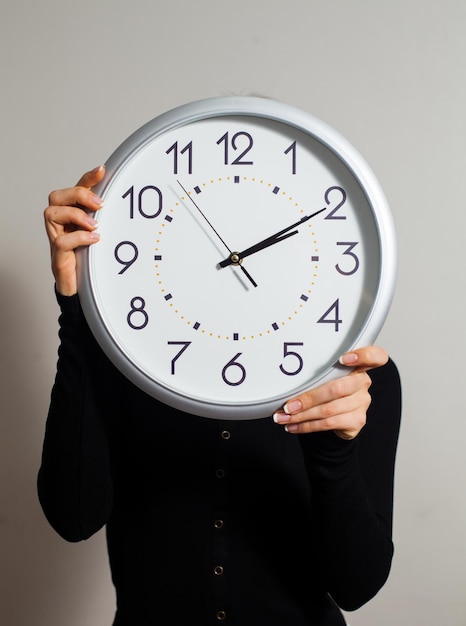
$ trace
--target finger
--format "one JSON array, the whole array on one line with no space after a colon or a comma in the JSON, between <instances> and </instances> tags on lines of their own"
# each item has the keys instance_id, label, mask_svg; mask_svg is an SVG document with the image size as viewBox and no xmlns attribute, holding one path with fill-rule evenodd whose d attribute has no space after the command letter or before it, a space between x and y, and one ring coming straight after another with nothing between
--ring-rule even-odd
<instances>
[{"instance_id":1,"label":"finger","mask_svg":"<svg viewBox=\"0 0 466 626\"><path fill-rule=\"evenodd\" d=\"M91 187L101 181L105 173L105 166L99 166L93 170L84 174L79 180L77 185L72 187L52 191L49 196L49 206L78 206L86 208L90 210L95 211L103 206L103 200L96 194L91 191Z\"/></svg>"},{"instance_id":2,"label":"finger","mask_svg":"<svg viewBox=\"0 0 466 626\"><path fill-rule=\"evenodd\" d=\"M69 206L51 206L46 209L44 213L46 229L49 238L53 241L60 235L67 231L72 231L77 229L81 229L85 231L93 231L97 228L98 224L96 219L81 209Z\"/></svg>"},{"instance_id":3,"label":"finger","mask_svg":"<svg viewBox=\"0 0 466 626\"><path fill-rule=\"evenodd\" d=\"M303 434L332 431L340 437L347 440L355 437L362 429L366 423L366 408L358 406L351 410L332 416L326 418L309 420L303 422L284 424L285 430L292 434Z\"/></svg>"},{"instance_id":4,"label":"finger","mask_svg":"<svg viewBox=\"0 0 466 626\"><path fill-rule=\"evenodd\" d=\"M382 366L386 364L389 358L388 353L383 348L376 346L368 346L352 351L341 356L339 360L340 364L345 365L350 367L367 370Z\"/></svg>"},{"instance_id":5,"label":"finger","mask_svg":"<svg viewBox=\"0 0 466 626\"><path fill-rule=\"evenodd\" d=\"M296 414L290 416L292 422L299 423L309 421L317 421L326 420L331 428L335 428L337 425L330 422L343 415L354 412L362 407L367 410L370 400L369 394L366 395L367 388L365 387L349 395L340 397L303 410Z\"/></svg>"},{"instance_id":6,"label":"finger","mask_svg":"<svg viewBox=\"0 0 466 626\"><path fill-rule=\"evenodd\" d=\"M76 206L92 211L96 211L103 207L104 201L97 195L88 188L81 186L76 186L51 192L48 199L49 203L49 207Z\"/></svg>"},{"instance_id":7,"label":"finger","mask_svg":"<svg viewBox=\"0 0 466 626\"><path fill-rule=\"evenodd\" d=\"M283 408L283 413L293 418L294 421L299 421L300 415L314 408L321 410L326 405L342 398L346 398L362 390L367 391L371 383L369 376L364 371L358 371L349 376L345 376L329 382L307 391L300 395L287 401Z\"/></svg>"},{"instance_id":8,"label":"finger","mask_svg":"<svg viewBox=\"0 0 466 626\"><path fill-rule=\"evenodd\" d=\"M101 181L105 174L105 166L101 165L86 173L82 175L77 184L79 186L90 188L96 184Z\"/></svg>"},{"instance_id":9,"label":"finger","mask_svg":"<svg viewBox=\"0 0 466 626\"><path fill-rule=\"evenodd\" d=\"M99 241L100 237L99 233L95 232L89 232L82 230L78 230L71 232L62 234L56 237L54 244L54 259L57 269L60 269L60 264L66 260L68 253L72 252L77 248L81 246L88 246Z\"/></svg>"},{"instance_id":10,"label":"finger","mask_svg":"<svg viewBox=\"0 0 466 626\"><path fill-rule=\"evenodd\" d=\"M312 403L312 397L309 392L289 402L285 406L288 412L282 411L277 412L273 418L276 423L283 425L289 433L306 433L332 430L346 439L354 438L365 424L366 418L366 413L371 401L368 391L370 384L370 379L367 374L360 372L345 379L345 383L350 382L349 386L340 387L332 383L324 385L313 395L315 404ZM290 408L294 410L294 413L290 413Z\"/></svg>"}]
</instances>

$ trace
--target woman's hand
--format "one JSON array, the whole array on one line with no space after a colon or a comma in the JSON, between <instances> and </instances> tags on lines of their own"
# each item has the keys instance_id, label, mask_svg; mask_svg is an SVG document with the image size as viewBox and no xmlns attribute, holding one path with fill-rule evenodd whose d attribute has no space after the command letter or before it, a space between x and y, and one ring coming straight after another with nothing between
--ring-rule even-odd
<instances>
[{"instance_id":1,"label":"woman's hand","mask_svg":"<svg viewBox=\"0 0 466 626\"><path fill-rule=\"evenodd\" d=\"M273 418L276 423L283 425L289 433L308 433L333 430L340 438L348 440L355 438L366 423L366 413L371 401L369 390L371 381L367 371L385 364L388 360L388 354L382 348L374 346L368 346L343 355L340 360L341 364L354 368L349 375L326 383L287 401L282 410L277 412Z\"/></svg>"},{"instance_id":2,"label":"woman's hand","mask_svg":"<svg viewBox=\"0 0 466 626\"><path fill-rule=\"evenodd\" d=\"M104 166L100 166L82 176L76 186L52 192L49 196L49 206L44 210L45 225L50 244L52 271L55 278L57 291L62 295L69 296L77 292L76 262L75 249L80 246L87 246L99 241L99 235L95 230L98 222L85 211L94 212L103 207L103 200L91 191L91 187L101 181L105 172Z\"/></svg>"}]
</instances>

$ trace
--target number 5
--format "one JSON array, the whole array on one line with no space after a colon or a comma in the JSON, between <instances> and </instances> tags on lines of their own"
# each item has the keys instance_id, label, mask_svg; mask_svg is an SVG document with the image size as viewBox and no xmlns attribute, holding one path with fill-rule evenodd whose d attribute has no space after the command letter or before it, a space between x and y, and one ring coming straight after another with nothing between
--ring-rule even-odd
<instances>
[{"instance_id":1,"label":"number 5","mask_svg":"<svg viewBox=\"0 0 466 626\"><path fill-rule=\"evenodd\" d=\"M294 356L297 360L297 368L291 371L286 369L281 363L279 368L283 374L290 376L297 375L303 368L303 360L300 354L292 350L289 350L289 346L301 346L305 345L301 342L284 342L284 358L290 356Z\"/></svg>"}]
</instances>

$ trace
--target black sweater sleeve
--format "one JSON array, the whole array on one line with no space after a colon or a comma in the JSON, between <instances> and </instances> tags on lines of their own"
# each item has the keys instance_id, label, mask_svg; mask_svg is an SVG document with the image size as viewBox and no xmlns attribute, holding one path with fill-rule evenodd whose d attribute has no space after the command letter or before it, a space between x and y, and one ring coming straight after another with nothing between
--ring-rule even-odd
<instances>
[{"instance_id":1,"label":"black sweater sleeve","mask_svg":"<svg viewBox=\"0 0 466 626\"><path fill-rule=\"evenodd\" d=\"M112 509L113 497L109 441L110 433L106 418L112 410L108 403L114 402L115 388L112 394L105 394L109 373L110 364L99 349L84 319L79 302L78 296L62 297L57 295L61 307L59 360L47 420L41 463L38 478L38 492L41 505L50 524L67 541L77 541L88 538L105 524ZM87 445L80 445L85 440Z\"/></svg>"},{"instance_id":2,"label":"black sweater sleeve","mask_svg":"<svg viewBox=\"0 0 466 626\"><path fill-rule=\"evenodd\" d=\"M328 591L338 605L345 610L355 610L374 596L384 584L389 574L393 554L392 525L394 467L401 412L401 389L397 368L391 360L387 365L370 372L372 383L371 389L372 403L368 413L366 426L355 440L344 441L331 432L299 436L313 493L313 509L317 512L314 531Z\"/></svg>"}]
</instances>

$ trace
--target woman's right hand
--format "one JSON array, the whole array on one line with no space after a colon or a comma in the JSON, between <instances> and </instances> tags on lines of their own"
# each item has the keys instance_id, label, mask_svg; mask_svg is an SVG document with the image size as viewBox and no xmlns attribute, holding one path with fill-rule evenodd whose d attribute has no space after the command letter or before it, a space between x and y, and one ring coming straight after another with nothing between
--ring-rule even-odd
<instances>
[{"instance_id":1,"label":"woman's right hand","mask_svg":"<svg viewBox=\"0 0 466 626\"><path fill-rule=\"evenodd\" d=\"M92 192L91 188L103 179L105 172L105 166L100 166L91 171L84 174L75 187L54 191L49 196L49 206L44 210L45 225L50 244L52 269L55 279L57 291L62 295L71 296L77 292L76 260L75 249L81 246L87 246L97 242L100 237L96 231L97 222L87 211L95 212L103 207L103 200Z\"/></svg>"}]
</instances>

